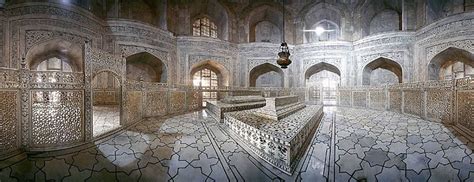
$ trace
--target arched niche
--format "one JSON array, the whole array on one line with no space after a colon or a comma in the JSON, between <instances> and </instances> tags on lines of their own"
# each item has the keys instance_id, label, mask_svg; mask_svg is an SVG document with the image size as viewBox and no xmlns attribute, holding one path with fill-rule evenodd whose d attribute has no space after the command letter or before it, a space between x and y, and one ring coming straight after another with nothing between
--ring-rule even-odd
<instances>
[{"instance_id":1,"label":"arched niche","mask_svg":"<svg viewBox=\"0 0 474 182\"><path fill-rule=\"evenodd\" d=\"M330 80L331 81L335 81L337 85L340 83L341 72L338 67L335 66L331 64L323 62L319 63L318 63L310 67L306 70L304 75L305 81L305 85L308 86L308 83L306 82L309 82L312 76L316 75L322 77L326 77L325 78ZM330 73L333 73L334 75L323 73L326 71ZM322 73L325 75L318 75L316 74ZM317 80L320 81L325 81L323 80ZM336 75L338 76L333 76Z\"/></svg>"},{"instance_id":2,"label":"arched niche","mask_svg":"<svg viewBox=\"0 0 474 182\"><path fill-rule=\"evenodd\" d=\"M190 7L191 23L191 32L192 30L192 25L198 18L206 17L213 21L217 27L217 38L224 40L229 40L229 27L230 21L229 10L218 1L216 0L209 0L204 2L200 1L193 1L193 3Z\"/></svg>"},{"instance_id":3,"label":"arched niche","mask_svg":"<svg viewBox=\"0 0 474 182\"><path fill-rule=\"evenodd\" d=\"M428 76L430 80L443 80L448 73L446 73L450 67L452 72L458 72L464 74L461 76L455 76L451 78L461 78L468 74L472 76L472 67L474 67L474 54L468 51L459 48L449 47L432 58L428 65Z\"/></svg>"},{"instance_id":4,"label":"arched niche","mask_svg":"<svg viewBox=\"0 0 474 182\"><path fill-rule=\"evenodd\" d=\"M464 4L464 0L427 0L426 3L426 24L430 24L440 19L451 15L458 14L464 12L465 7Z\"/></svg>"},{"instance_id":5,"label":"arched niche","mask_svg":"<svg viewBox=\"0 0 474 182\"><path fill-rule=\"evenodd\" d=\"M141 81L167 83L167 68L165 64L158 58L151 54L146 52L142 52L126 57L126 78L129 80Z\"/></svg>"},{"instance_id":6,"label":"arched niche","mask_svg":"<svg viewBox=\"0 0 474 182\"><path fill-rule=\"evenodd\" d=\"M402 25L401 22L401 17L397 11L387 9L378 13L371 19L369 27L370 34L373 34L386 32L397 31L401 30Z\"/></svg>"},{"instance_id":7,"label":"arched niche","mask_svg":"<svg viewBox=\"0 0 474 182\"><path fill-rule=\"evenodd\" d=\"M249 85L250 87L254 87L259 86L257 83L259 78L266 75L271 76L275 76L273 81L279 81L278 85L271 85L279 87L284 87L284 73L282 69L272 64L268 63L264 63L255 67L250 71L249 76Z\"/></svg>"},{"instance_id":8,"label":"arched niche","mask_svg":"<svg viewBox=\"0 0 474 182\"><path fill-rule=\"evenodd\" d=\"M230 73L228 69L226 67L219 63L215 61L211 60L206 60L197 63L191 66L190 73L190 78L192 79L196 72L206 69L208 69L217 74L218 80L218 86L229 86L230 82L229 78Z\"/></svg>"},{"instance_id":9,"label":"arched niche","mask_svg":"<svg viewBox=\"0 0 474 182\"><path fill-rule=\"evenodd\" d=\"M362 84L365 85L371 85L371 80L375 79L370 77L374 76L373 75L374 71L379 72L380 70L378 69L382 69L390 72L393 73L396 78L395 80L399 83L403 83L403 77L402 72L403 74L402 68L398 63L392 60L387 58L380 57L376 59L367 64L363 69L362 78ZM385 81L389 81L394 79L388 79ZM382 84L383 81L378 82ZM383 74L384 72L385 71L380 72ZM390 83L394 83L392 82L387 82Z\"/></svg>"},{"instance_id":10,"label":"arched niche","mask_svg":"<svg viewBox=\"0 0 474 182\"><path fill-rule=\"evenodd\" d=\"M254 42L262 42L277 43L281 43L281 37L282 39L281 33L281 29L276 25L269 21L261 21L256 24L254 28L255 33Z\"/></svg>"},{"instance_id":11,"label":"arched niche","mask_svg":"<svg viewBox=\"0 0 474 182\"><path fill-rule=\"evenodd\" d=\"M165 13L163 5L163 2L159 1L151 0L124 0L117 4L119 9L118 18L126 19L130 19L150 24L157 26L160 26L160 28L165 28L161 22L165 15L162 13ZM116 6L115 3L107 3L111 6ZM114 13L110 13L110 15L114 15ZM112 7L109 11L114 9Z\"/></svg>"},{"instance_id":12,"label":"arched niche","mask_svg":"<svg viewBox=\"0 0 474 182\"><path fill-rule=\"evenodd\" d=\"M283 8L280 3L263 2L251 3L250 2L249 6L245 7L240 14L240 18L244 20L244 28L249 32L243 31L240 37L247 37L247 40L242 39L242 41L256 42L257 26L260 23L265 21L271 23L282 32L283 22L283 11L282 13ZM291 11L285 9L285 40L290 43L293 41L292 36L294 30L293 29L291 21L292 21L292 16Z\"/></svg>"},{"instance_id":13,"label":"arched niche","mask_svg":"<svg viewBox=\"0 0 474 182\"><path fill-rule=\"evenodd\" d=\"M60 39L55 39L33 46L27 53L25 59L27 66L30 70L50 70L65 71L67 66L67 70L74 72L83 72L83 65L82 46Z\"/></svg>"},{"instance_id":14,"label":"arched niche","mask_svg":"<svg viewBox=\"0 0 474 182\"><path fill-rule=\"evenodd\" d=\"M303 29L306 30L315 30L316 27L320 26L328 30L336 30L329 32L324 32L320 37L330 36L335 38L329 40L338 40L340 37L340 26L343 22L342 19L344 16L344 12L343 7L333 5L329 3L325 2L315 2L316 4L311 5L301 11L300 16L303 17L304 26ZM318 38L315 32L303 32L304 42L305 43L317 42ZM323 42L327 39L322 39Z\"/></svg>"},{"instance_id":15,"label":"arched niche","mask_svg":"<svg viewBox=\"0 0 474 182\"><path fill-rule=\"evenodd\" d=\"M319 35L318 36L316 32L307 32L305 33L306 39L308 43L324 41L337 41L340 37L340 29L338 25L338 24L329 20L322 20L312 25L314 26L311 26L310 30L314 30L318 27L324 28L324 30L328 30Z\"/></svg>"}]
</instances>

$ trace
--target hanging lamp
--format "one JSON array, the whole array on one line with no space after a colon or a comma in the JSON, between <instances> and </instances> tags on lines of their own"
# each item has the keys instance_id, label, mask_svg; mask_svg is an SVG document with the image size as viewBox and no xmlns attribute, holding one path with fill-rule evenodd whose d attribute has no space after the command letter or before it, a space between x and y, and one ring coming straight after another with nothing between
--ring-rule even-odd
<instances>
[{"instance_id":1,"label":"hanging lamp","mask_svg":"<svg viewBox=\"0 0 474 182\"><path fill-rule=\"evenodd\" d=\"M292 61L289 58L291 54L290 54L288 46L286 42L285 41L285 0L281 0L283 1L283 12L282 31L282 42L280 47L281 51L281 52L278 53L279 58L277 60L277 64L281 66L281 68L285 69L289 67L287 66L290 65Z\"/></svg>"}]
</instances>

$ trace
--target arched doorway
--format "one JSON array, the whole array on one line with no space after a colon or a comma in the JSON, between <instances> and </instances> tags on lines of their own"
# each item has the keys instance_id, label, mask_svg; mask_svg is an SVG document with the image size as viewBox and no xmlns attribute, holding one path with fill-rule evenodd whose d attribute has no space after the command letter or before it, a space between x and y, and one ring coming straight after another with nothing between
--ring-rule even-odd
<instances>
[{"instance_id":1,"label":"arched doorway","mask_svg":"<svg viewBox=\"0 0 474 182\"><path fill-rule=\"evenodd\" d=\"M373 86L392 84L398 83L402 83L403 79L402 72L402 67L396 62L392 60L386 58L380 57L369 63L364 67L362 75L363 76L362 81L362 85L375 85Z\"/></svg>"},{"instance_id":2,"label":"arched doorway","mask_svg":"<svg viewBox=\"0 0 474 182\"><path fill-rule=\"evenodd\" d=\"M250 71L249 78L249 86L252 87L284 87L284 74L282 70L278 67L269 63L265 63L255 67Z\"/></svg>"},{"instance_id":3,"label":"arched doorway","mask_svg":"<svg viewBox=\"0 0 474 182\"><path fill-rule=\"evenodd\" d=\"M116 74L110 71L101 71L93 77L91 84L92 92L93 118L93 136L96 137L111 131L120 127L121 125L121 95L122 89L120 81Z\"/></svg>"},{"instance_id":4,"label":"arched doorway","mask_svg":"<svg viewBox=\"0 0 474 182\"><path fill-rule=\"evenodd\" d=\"M458 79L466 77L474 77L474 54L471 53L465 50L460 49L451 47L436 55L430 62L428 66L428 75L430 80L445 80Z\"/></svg>"},{"instance_id":5,"label":"arched doorway","mask_svg":"<svg viewBox=\"0 0 474 182\"><path fill-rule=\"evenodd\" d=\"M167 83L167 70L166 66L160 59L149 53L145 52L141 52L130 56L126 58L126 78L129 80L152 82Z\"/></svg>"},{"instance_id":6,"label":"arched doorway","mask_svg":"<svg viewBox=\"0 0 474 182\"><path fill-rule=\"evenodd\" d=\"M228 86L229 80L229 73L226 68L222 65L214 61L206 60L208 61L203 61L196 64L192 66L190 74L192 81L192 85L196 87L200 87L202 91L203 106L206 106L206 101L215 101L219 99L218 91L216 91L219 87L224 86Z\"/></svg>"},{"instance_id":7,"label":"arched doorway","mask_svg":"<svg viewBox=\"0 0 474 182\"><path fill-rule=\"evenodd\" d=\"M328 63L322 62L312 66L306 70L305 75L305 84L308 89L308 101L314 104L333 105L337 105L337 89L340 84L340 77L341 73L339 69L335 66Z\"/></svg>"}]
</instances>

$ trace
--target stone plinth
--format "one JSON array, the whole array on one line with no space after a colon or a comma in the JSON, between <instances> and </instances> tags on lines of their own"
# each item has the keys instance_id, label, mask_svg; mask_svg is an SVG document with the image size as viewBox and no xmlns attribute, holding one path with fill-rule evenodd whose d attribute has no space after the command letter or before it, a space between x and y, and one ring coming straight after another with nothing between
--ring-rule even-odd
<instances>
[{"instance_id":1,"label":"stone plinth","mask_svg":"<svg viewBox=\"0 0 474 182\"><path fill-rule=\"evenodd\" d=\"M280 99L272 99L266 100L268 106L268 102L274 102L272 107L263 108L241 111L225 113L224 122L230 135L248 150L266 161L272 165L291 175L309 145L311 139L315 132L323 114L323 107L315 105L304 107L296 110L298 103L296 98L296 104L293 97L284 97ZM275 106L278 112L278 107L286 108L285 114L276 114L275 117L280 119L274 119L267 114L261 114ZM275 113L272 108L270 113Z\"/></svg>"},{"instance_id":2,"label":"stone plinth","mask_svg":"<svg viewBox=\"0 0 474 182\"><path fill-rule=\"evenodd\" d=\"M265 106L265 100L263 97L259 96L236 96L232 97L227 97L221 101L207 101L206 103L206 107L209 112L210 116L211 116L218 121L221 122L224 117L223 113L228 112L239 111L258 108Z\"/></svg>"}]
</instances>

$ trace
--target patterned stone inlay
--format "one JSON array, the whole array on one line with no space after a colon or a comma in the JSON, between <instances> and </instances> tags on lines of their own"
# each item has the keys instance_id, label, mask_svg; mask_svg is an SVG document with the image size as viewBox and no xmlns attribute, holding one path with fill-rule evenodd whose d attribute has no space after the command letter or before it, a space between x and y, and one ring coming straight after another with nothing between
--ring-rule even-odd
<instances>
[{"instance_id":1,"label":"patterned stone inlay","mask_svg":"<svg viewBox=\"0 0 474 182\"><path fill-rule=\"evenodd\" d=\"M0 151L9 151L17 149L17 143L18 138L17 133L18 124L17 119L18 119L17 115L18 111L17 103L18 93L17 91L0 91L0 119L1 123L0 128Z\"/></svg>"},{"instance_id":2,"label":"patterned stone inlay","mask_svg":"<svg viewBox=\"0 0 474 182\"><path fill-rule=\"evenodd\" d=\"M187 95L188 110L195 110L201 108L202 102L202 96L201 92L197 91L195 91L191 90L186 93Z\"/></svg>"},{"instance_id":3,"label":"patterned stone inlay","mask_svg":"<svg viewBox=\"0 0 474 182\"><path fill-rule=\"evenodd\" d=\"M379 110L383 110L385 109L385 105L386 97L385 92L381 91L371 91L370 94L370 108L376 109Z\"/></svg>"},{"instance_id":4,"label":"patterned stone inlay","mask_svg":"<svg viewBox=\"0 0 474 182\"><path fill-rule=\"evenodd\" d=\"M462 126L465 128L470 130L471 132L474 131L474 92L470 91L465 91L461 92L457 92L458 107L457 120L457 124Z\"/></svg>"},{"instance_id":5,"label":"patterned stone inlay","mask_svg":"<svg viewBox=\"0 0 474 182\"><path fill-rule=\"evenodd\" d=\"M390 110L398 112L401 112L402 100L402 92L400 91L389 91L389 97L390 99L389 104Z\"/></svg>"},{"instance_id":6,"label":"patterned stone inlay","mask_svg":"<svg viewBox=\"0 0 474 182\"><path fill-rule=\"evenodd\" d=\"M429 90L427 93L427 108L426 106L427 113L427 117L436 121L439 121L445 123L450 123L452 112L451 108L452 108L453 95L451 91L439 90Z\"/></svg>"},{"instance_id":7,"label":"patterned stone inlay","mask_svg":"<svg viewBox=\"0 0 474 182\"><path fill-rule=\"evenodd\" d=\"M184 111L185 109L186 92L179 91L175 91L170 93L170 113L180 113Z\"/></svg>"},{"instance_id":8,"label":"patterned stone inlay","mask_svg":"<svg viewBox=\"0 0 474 182\"><path fill-rule=\"evenodd\" d=\"M31 91L32 101L32 117L31 126L32 144L37 147L56 146L59 144L69 144L80 141L83 137L83 92L81 91Z\"/></svg>"},{"instance_id":9,"label":"patterned stone inlay","mask_svg":"<svg viewBox=\"0 0 474 182\"><path fill-rule=\"evenodd\" d=\"M341 106L351 106L351 104L352 92L350 91L339 91L339 95L340 103Z\"/></svg>"},{"instance_id":10,"label":"patterned stone inlay","mask_svg":"<svg viewBox=\"0 0 474 182\"><path fill-rule=\"evenodd\" d=\"M146 117L155 116L159 116L166 115L167 111L166 109L168 104L167 99L167 92L165 91L155 91L146 93L145 108L144 107Z\"/></svg>"},{"instance_id":11,"label":"patterned stone inlay","mask_svg":"<svg viewBox=\"0 0 474 182\"><path fill-rule=\"evenodd\" d=\"M354 94L354 106L359 107L366 107L366 101L367 99L366 92L356 92L352 93Z\"/></svg>"},{"instance_id":12,"label":"patterned stone inlay","mask_svg":"<svg viewBox=\"0 0 474 182\"><path fill-rule=\"evenodd\" d=\"M410 90L408 91L404 91L404 112L410 114L418 116L422 116L423 114L423 109L422 105L423 99L422 97L423 95L421 90Z\"/></svg>"}]
</instances>

